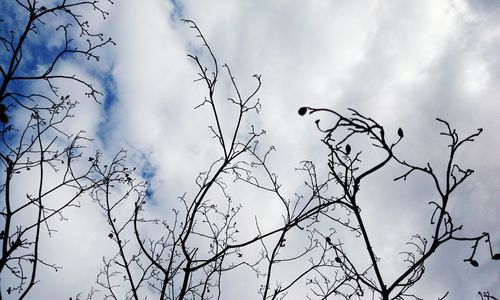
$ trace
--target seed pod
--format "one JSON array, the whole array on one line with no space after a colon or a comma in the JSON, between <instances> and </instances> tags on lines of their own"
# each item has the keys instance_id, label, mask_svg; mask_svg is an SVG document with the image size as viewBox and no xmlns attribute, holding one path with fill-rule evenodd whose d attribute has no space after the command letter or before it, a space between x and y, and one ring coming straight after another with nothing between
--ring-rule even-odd
<instances>
[{"instance_id":1,"label":"seed pod","mask_svg":"<svg viewBox=\"0 0 500 300\"><path fill-rule=\"evenodd\" d=\"M298 114L301 116L304 116L307 112L307 107L302 107L298 110Z\"/></svg>"}]
</instances>

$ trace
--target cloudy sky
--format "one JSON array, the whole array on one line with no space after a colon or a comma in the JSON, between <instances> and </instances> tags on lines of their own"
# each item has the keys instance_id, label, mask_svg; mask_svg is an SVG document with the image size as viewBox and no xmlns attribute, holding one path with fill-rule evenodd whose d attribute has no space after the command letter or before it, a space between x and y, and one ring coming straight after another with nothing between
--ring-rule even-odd
<instances>
[{"instance_id":1,"label":"cloudy sky","mask_svg":"<svg viewBox=\"0 0 500 300\"><path fill-rule=\"evenodd\" d=\"M491 232L493 248L500 249L500 159L497 154L500 147L500 3L493 0L357 1L343 0L321 1L277 0L268 1L121 0L109 7L110 18L91 17L91 26L113 38L117 45L102 50L100 64L89 67L67 62L61 67L91 77L105 92L102 106L83 99L79 112L71 124L76 130L82 128L96 138L95 146L110 154L122 148L128 149L130 163L136 165L151 183L152 200L158 209L167 209L178 196L191 189L196 175L205 168L215 151L211 142L206 111L193 108L202 102L205 91L202 84L193 82L197 69L185 54L200 50L200 42L181 18L195 20L221 63L228 63L242 90L247 93L255 85L254 74L262 75L262 87L258 95L262 103L262 110L254 123L267 131L262 143L276 147L272 163L290 197L304 179L294 171L301 160L311 160L325 166L326 153L314 124L315 117L298 117L297 110L300 106L325 107L344 113L349 108L354 108L380 122L395 139L398 126L405 130L405 138L398 151L409 161L421 164L431 162L438 167L446 157L446 140L438 134L442 128L435 117L447 120L464 135L483 127L485 132L475 142L467 145L458 157L465 167L476 171L457 193L451 209L467 233ZM47 258L54 257L63 268L60 272L44 271L35 292L43 299L62 299L89 290L101 265L101 257L110 254L112 245L107 237L106 222L93 203L84 204L82 208L68 213L70 221L55 225L60 231L49 241L41 246ZM395 173L385 172L365 186L362 205L387 274L392 274L401 260L398 252L414 233L426 232L432 210L427 204L433 192L430 185L420 178L397 184L392 183ZM481 248L477 258L482 267L474 268L462 261L469 254L470 244L451 244L438 251L429 263L423 280L415 287L423 299L434 299L450 290L449 299L477 299L477 291L488 291L500 298L500 263L490 260L486 248ZM274 215L272 209L254 214Z\"/></svg>"}]
</instances>

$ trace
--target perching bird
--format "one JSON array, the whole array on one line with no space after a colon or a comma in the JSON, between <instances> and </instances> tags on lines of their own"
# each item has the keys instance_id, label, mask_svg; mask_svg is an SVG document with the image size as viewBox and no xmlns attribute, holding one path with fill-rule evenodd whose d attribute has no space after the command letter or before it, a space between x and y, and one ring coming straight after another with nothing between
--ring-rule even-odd
<instances>
[{"instance_id":1,"label":"perching bird","mask_svg":"<svg viewBox=\"0 0 500 300\"><path fill-rule=\"evenodd\" d=\"M399 128L397 134L398 132L398 136L401 138L403 138L404 135L403 132L402 128Z\"/></svg>"}]
</instances>

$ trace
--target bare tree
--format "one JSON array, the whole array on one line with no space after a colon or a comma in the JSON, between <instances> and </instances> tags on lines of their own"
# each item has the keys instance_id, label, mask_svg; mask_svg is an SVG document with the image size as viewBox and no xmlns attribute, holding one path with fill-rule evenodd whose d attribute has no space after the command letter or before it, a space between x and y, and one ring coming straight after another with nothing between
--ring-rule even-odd
<instances>
[{"instance_id":1,"label":"bare tree","mask_svg":"<svg viewBox=\"0 0 500 300\"><path fill-rule=\"evenodd\" d=\"M82 95L64 94L64 84L73 83L85 89L85 95L97 102L102 94L89 82L77 75L62 73L60 66L64 61L78 61L99 60L96 50L113 42L99 33L92 32L88 21L83 15L88 10L93 10L105 18L108 14L97 1L61 1L45 6L34 0L1 1L0 34L0 70L2 77L0 89L0 119L2 124L0 150L1 171L0 200L1 216L0 299L8 296L23 299L28 298L33 287L39 280L37 276L40 267L48 267L57 271L60 267L56 262L46 261L46 254L40 252L40 246L46 236L51 236L54 231L51 221L67 219L63 214L66 209L79 206L79 198L87 192L104 183L93 175L100 172L98 162L99 154L88 159L83 159L83 149L90 140L83 132L68 132L66 125L78 104L77 98ZM49 38L61 42L51 45L45 43Z\"/></svg>"},{"instance_id":2,"label":"bare tree","mask_svg":"<svg viewBox=\"0 0 500 300\"><path fill-rule=\"evenodd\" d=\"M500 260L500 253L493 254L489 233L485 233L475 236L464 236L460 234L463 226L458 224L448 209L450 201L454 201L452 195L467 178L473 174L473 170L463 168L456 160L456 154L466 143L471 142L480 135L483 129L479 129L473 133L461 138L448 122L438 118L437 121L444 125L444 131L439 134L449 138L449 150L448 159L443 162L446 172L441 178L429 163L424 166L409 163L394 150L404 137L403 129L398 128L398 139L394 141L387 140L385 128L374 120L351 109L349 115L344 115L332 110L303 107L299 111L300 115L326 112L334 116L335 120L333 126L322 127L320 120L315 121L318 129L326 135L322 141L328 148L330 153L328 158L329 176L341 189L342 195L338 202L352 217L336 224L350 228L363 241L370 264L360 267L342 246L342 242L334 242L330 237L326 237L326 247L334 250L337 263L344 275L337 280L338 285L322 286L320 282L316 282L318 295L326 297L348 286L351 291L347 299L354 295L363 296L366 292L380 299L419 299L412 291L413 285L421 279L425 271L424 263L444 244L453 241L467 243L472 246L471 255L463 260L475 267L480 266L475 257L477 248L481 240L487 243L492 259ZM430 223L433 227L433 233L429 238L416 234L406 243L414 248L403 252L408 268L394 280L390 281L382 276L380 260L371 242L374 233L369 233L358 199L358 193L363 182L393 161L408 170L394 180L407 180L411 174L419 172L430 177L440 200L428 202L435 209L430 217ZM363 151L352 152L352 148L349 142L360 136L370 142L372 147L382 152L379 160L361 164Z\"/></svg>"},{"instance_id":3,"label":"bare tree","mask_svg":"<svg viewBox=\"0 0 500 300\"><path fill-rule=\"evenodd\" d=\"M102 174L102 178L109 184L98 189L93 194L95 200L106 213L110 227L109 237L115 242L118 250L116 256L104 260L104 267L96 280L103 292L106 299L143 299L150 289L156 290L160 299L189 298L205 298L209 295L220 293L220 280L223 273L244 265L253 266L242 260L238 263L232 259L241 257L239 250L243 246L257 242L262 236L243 242L236 242L237 228L235 221L241 206L233 202L227 188L225 180L228 176L251 176L249 161L241 157L248 153L253 154L258 144L258 139L265 131L258 131L251 125L249 133L244 130L247 115L260 110L260 102L255 96L261 85L259 75L254 76L257 83L253 92L246 96L241 94L229 67L225 65L220 69L217 60L197 26L191 21L185 20L198 34L213 64L213 69L209 70L197 56L188 55L199 68L199 77L196 81L204 82L209 94L197 108L205 108L209 110L214 120L214 125L210 127L220 154L210 165L206 171L200 173L195 181L198 189L193 195L186 194L180 197L181 208L174 209L170 219L163 221L156 219L148 219L141 215L147 205L145 184L131 177L129 170L124 164L122 155L115 159L121 167ZM219 103L215 97L215 90L220 77L223 70L231 82L236 97L228 99L226 103ZM222 116L218 107L225 104L235 107L239 113L230 130L225 130L221 124ZM148 225L159 226L163 231L161 236L157 239L142 233L143 227ZM120 219L115 216L123 214L129 204L126 200L133 197L135 204L128 218ZM111 189L118 183L125 183L121 196L117 196L116 189ZM212 192L222 196L223 201L211 200ZM122 295L123 284L127 285L126 292Z\"/></svg>"},{"instance_id":4,"label":"bare tree","mask_svg":"<svg viewBox=\"0 0 500 300\"><path fill-rule=\"evenodd\" d=\"M87 299L221 299L232 277L248 270L256 275L258 285L247 287L257 298L268 299L300 298L311 299L419 299L414 286L424 275L426 262L445 243L457 242L472 245L471 254L463 260L474 267L480 266L475 253L482 240L486 244L493 260L500 260L500 254L493 252L488 232L473 236L461 235L462 227L451 214L449 206L457 189L474 172L456 163L456 152L481 134L482 129L461 138L448 122L438 119L444 129L441 134L449 139L449 153L444 163L445 174L441 177L430 164L421 166L407 161L395 150L404 139L403 129L396 130L398 138L390 141L382 124L352 109L346 114L323 108L301 107L298 114L319 114L330 121L316 121L317 128L324 136L322 141L329 151L326 174L319 172L313 161L304 161L296 170L307 179L293 196L283 195L281 182L268 164L274 148L263 147L260 141L266 132L251 124L261 107L257 94L261 86L261 76L255 75L255 88L246 95L242 92L228 65L221 65L194 21L186 20L201 41L204 54L188 56L198 68L197 81L205 85L207 96L196 108L207 112L213 118L209 131L218 154L195 179L196 189L180 196L177 204L167 217L155 215L149 207L148 183L135 178L135 169L127 166L125 151L119 151L109 163L104 163L100 152L84 158L84 146L91 141L83 132L69 133L65 126L78 104L75 96L64 92L64 83L71 82L83 87L86 96L99 103L102 94L91 83L77 75L62 73L60 66L64 60L100 60L96 50L114 42L100 34L92 32L84 16L89 9L106 18L107 13L98 1L62 1L45 7L35 0L0 3L3 12L14 9L19 13L0 18L1 70L0 102L2 182L0 186L1 216L0 299L7 297L28 298L37 278L39 267L60 269L56 262L48 261L39 248L45 237L54 234L53 220L65 220L64 210L79 206L79 199L87 192L105 213L109 227L107 235L116 247L116 255L105 259L94 289L88 295ZM406 170L394 180L408 180L414 172L429 177L439 199L428 203L435 209L429 219L434 232L429 236L415 234L407 244L411 248L403 253L407 268L394 279L384 278L381 261L373 244L373 230L367 226L366 217L360 207L360 186L390 164L395 164ZM278 217L272 228L257 216L253 219L247 218L244 203L233 190L235 186L264 195L277 209ZM364 260L348 250L345 232L366 249ZM219 99L216 92L222 80L227 80L232 90L232 97ZM53 47L43 47L44 39L58 33L61 43ZM497 299L487 292L478 292L481 299ZM237 112L229 118L221 112L229 108ZM38 53L29 53L30 49L43 49ZM372 150L378 153L373 156L365 155ZM366 143L359 149L359 141Z\"/></svg>"},{"instance_id":5,"label":"bare tree","mask_svg":"<svg viewBox=\"0 0 500 300\"><path fill-rule=\"evenodd\" d=\"M206 109L214 120L209 129L220 155L195 179L197 189L180 195L178 204L167 217L154 215L148 207L147 183L136 179L132 170L126 166L124 153L119 154L112 162L113 167L103 167L100 179L107 183L95 188L92 195L106 214L110 230L108 236L116 246L116 256L103 259L103 267L97 278L97 287L89 294L88 299L219 299L224 297L229 279L243 270L254 272L259 283L256 289L248 291L263 299L282 299L286 297L312 299L419 299L412 287L424 276L426 261L445 243L452 241L472 244L472 254L464 260L474 266L479 266L475 254L480 241L486 241L493 259L500 260L500 254L493 254L488 233L470 237L460 235L461 228L447 209L453 193L474 171L460 166L456 161L456 152L481 134L481 129L461 139L446 121L438 119L445 129L441 134L450 139L448 160L444 162L447 170L444 178L439 177L430 165L420 166L408 162L394 151L404 137L403 129L397 130L398 138L393 141L387 139L384 126L352 109L348 116L329 109L304 107L298 110L299 115L326 113L333 117L333 125L324 127L322 121L316 120L318 130L324 134L323 142L329 150L327 174L319 174L313 161L303 161L297 170L306 177L305 187L291 197L284 195L278 177L268 165L273 148L261 148L259 141L265 132L252 126L252 116L260 111L260 102L256 95L261 85L260 76L254 75L256 86L249 94L243 95L228 65L220 67L216 57L200 30L193 21L186 20L201 41L206 55L188 55L198 68L198 81L206 86L207 96L196 109ZM383 277L379 258L372 244L372 233L367 226L358 200L360 187L366 179L391 163L396 163L406 170L397 180L406 180L413 173L420 172L430 177L440 198L430 203L435 209L429 220L435 231L430 238L415 234L408 244L414 248L404 252L408 268L392 281ZM264 193L270 202L278 204L279 225L269 229L256 217L253 221L243 217L244 203L231 193L234 185L242 185L249 191ZM350 255L339 231L346 231L366 247L366 263ZM378 151L379 161L362 162L363 151L355 151L350 142L358 138L368 141L368 146ZM216 89L222 78L227 78L234 95L226 99L216 99ZM220 112L225 105L237 110L236 118L228 119ZM495 298L486 293L480 293L481 297Z\"/></svg>"}]
</instances>

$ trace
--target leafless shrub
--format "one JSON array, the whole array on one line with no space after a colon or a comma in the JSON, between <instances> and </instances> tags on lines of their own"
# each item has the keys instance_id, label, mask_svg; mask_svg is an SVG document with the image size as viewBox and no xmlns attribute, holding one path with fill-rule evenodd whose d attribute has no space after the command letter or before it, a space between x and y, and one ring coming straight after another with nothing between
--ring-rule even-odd
<instances>
[{"instance_id":1,"label":"leafless shrub","mask_svg":"<svg viewBox=\"0 0 500 300\"><path fill-rule=\"evenodd\" d=\"M0 273L1 277L0 296L15 295L20 299L28 298L33 287L39 280L37 276L39 268L48 267L56 271L61 267L55 262L46 260L46 255L40 252L40 244L45 236L51 236L54 232L52 220L66 220L64 213L69 207L78 207L80 197L103 183L93 176L99 173L99 153L84 164L83 150L90 140L83 131L69 133L66 126L78 103L78 95L64 94L61 84L74 83L85 89L85 95L97 102L102 94L89 82L74 74L61 73L60 66L64 60L99 60L96 50L114 42L110 39L105 39L102 34L92 32L88 21L79 13L83 10L92 9L105 17L108 13L102 9L98 1L64 1L45 7L35 0L3 1L0 5L2 12L0 27L0 70L2 77L0 89L0 138L1 183L0 187L1 225L0 239L2 250L0 260ZM59 37L60 44L47 46L48 35L55 41Z\"/></svg>"}]
</instances>

